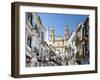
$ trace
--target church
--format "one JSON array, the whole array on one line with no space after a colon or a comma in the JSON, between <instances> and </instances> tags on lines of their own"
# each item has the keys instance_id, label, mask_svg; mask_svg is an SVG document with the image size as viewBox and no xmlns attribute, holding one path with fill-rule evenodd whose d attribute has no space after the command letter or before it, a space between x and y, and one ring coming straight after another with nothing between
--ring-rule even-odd
<instances>
[{"instance_id":1,"label":"church","mask_svg":"<svg viewBox=\"0 0 100 80\"><path fill-rule=\"evenodd\" d=\"M56 29L54 27L50 27L49 32L49 41L52 46L56 49L56 53L66 53L67 51L67 41L70 37L71 36L71 32L68 26L67 25L64 29L64 36L63 37L60 35L56 35L55 33Z\"/></svg>"}]
</instances>

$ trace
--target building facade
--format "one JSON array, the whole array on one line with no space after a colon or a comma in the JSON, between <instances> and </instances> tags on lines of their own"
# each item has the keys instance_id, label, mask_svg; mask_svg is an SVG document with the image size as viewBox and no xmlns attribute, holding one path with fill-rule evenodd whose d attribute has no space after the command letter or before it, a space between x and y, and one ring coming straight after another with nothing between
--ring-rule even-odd
<instances>
[{"instance_id":1,"label":"building facade","mask_svg":"<svg viewBox=\"0 0 100 80\"><path fill-rule=\"evenodd\" d=\"M75 41L76 49L76 60L77 64L89 64L89 18L87 18L84 23L80 23L78 26L76 33L76 43Z\"/></svg>"},{"instance_id":2,"label":"building facade","mask_svg":"<svg viewBox=\"0 0 100 80\"><path fill-rule=\"evenodd\" d=\"M40 18L37 14L28 12L26 12L26 20L25 35L25 39L26 43L25 41L26 47L25 46L26 58L26 67L36 66L40 66L41 63L39 62L38 57L42 56L41 55L42 49L43 51L44 39L45 29L41 22Z\"/></svg>"},{"instance_id":3,"label":"building facade","mask_svg":"<svg viewBox=\"0 0 100 80\"><path fill-rule=\"evenodd\" d=\"M67 51L68 56L67 54L68 61L68 65L75 65L76 63L75 59L76 53L76 48L75 44L76 36L76 32L72 32L72 34L70 38L69 38L67 42L68 46Z\"/></svg>"}]
</instances>

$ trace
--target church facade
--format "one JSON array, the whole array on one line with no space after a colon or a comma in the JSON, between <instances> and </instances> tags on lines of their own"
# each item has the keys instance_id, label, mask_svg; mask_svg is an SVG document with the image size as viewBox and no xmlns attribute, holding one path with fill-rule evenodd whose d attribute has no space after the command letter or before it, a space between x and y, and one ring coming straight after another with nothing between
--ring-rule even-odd
<instances>
[{"instance_id":1,"label":"church facade","mask_svg":"<svg viewBox=\"0 0 100 80\"><path fill-rule=\"evenodd\" d=\"M63 37L60 35L56 35L55 32L55 28L53 27L52 26L49 30L49 41L52 46L56 49L56 53L66 53L67 51L67 42L71 35L71 32L68 26L64 28L64 36Z\"/></svg>"}]
</instances>

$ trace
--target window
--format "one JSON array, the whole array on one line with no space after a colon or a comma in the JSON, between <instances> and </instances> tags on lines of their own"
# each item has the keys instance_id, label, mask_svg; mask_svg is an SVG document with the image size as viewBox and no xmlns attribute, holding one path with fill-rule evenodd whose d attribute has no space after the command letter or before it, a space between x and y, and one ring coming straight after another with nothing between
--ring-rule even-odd
<instances>
[{"instance_id":1,"label":"window","mask_svg":"<svg viewBox=\"0 0 100 80\"><path fill-rule=\"evenodd\" d=\"M83 27L83 31L82 32L84 38L85 36L85 27Z\"/></svg>"},{"instance_id":2,"label":"window","mask_svg":"<svg viewBox=\"0 0 100 80\"><path fill-rule=\"evenodd\" d=\"M85 56L86 49L85 48L85 44L83 44L83 53Z\"/></svg>"},{"instance_id":3,"label":"window","mask_svg":"<svg viewBox=\"0 0 100 80\"><path fill-rule=\"evenodd\" d=\"M32 40L31 36L28 36L27 40L27 44L29 47L33 47L30 45L32 44Z\"/></svg>"},{"instance_id":4,"label":"window","mask_svg":"<svg viewBox=\"0 0 100 80\"><path fill-rule=\"evenodd\" d=\"M89 37L89 26L86 26L86 36Z\"/></svg>"},{"instance_id":5,"label":"window","mask_svg":"<svg viewBox=\"0 0 100 80\"><path fill-rule=\"evenodd\" d=\"M58 45L59 47L59 42Z\"/></svg>"},{"instance_id":6,"label":"window","mask_svg":"<svg viewBox=\"0 0 100 80\"><path fill-rule=\"evenodd\" d=\"M36 48L36 55L39 56L39 49Z\"/></svg>"},{"instance_id":7,"label":"window","mask_svg":"<svg viewBox=\"0 0 100 80\"><path fill-rule=\"evenodd\" d=\"M44 35L42 31L41 34L41 39L43 43L44 37L43 35Z\"/></svg>"},{"instance_id":8,"label":"window","mask_svg":"<svg viewBox=\"0 0 100 80\"><path fill-rule=\"evenodd\" d=\"M36 61L34 66L37 67L37 63Z\"/></svg>"},{"instance_id":9,"label":"window","mask_svg":"<svg viewBox=\"0 0 100 80\"><path fill-rule=\"evenodd\" d=\"M86 54L88 54L89 50L89 45L88 41L85 42L86 50Z\"/></svg>"},{"instance_id":10,"label":"window","mask_svg":"<svg viewBox=\"0 0 100 80\"><path fill-rule=\"evenodd\" d=\"M74 55L75 54L75 50L73 48L72 50L72 55Z\"/></svg>"},{"instance_id":11,"label":"window","mask_svg":"<svg viewBox=\"0 0 100 80\"><path fill-rule=\"evenodd\" d=\"M33 18L32 17L32 13L28 13L30 12L26 13L26 17L28 21L29 21L32 26L33 26L32 22Z\"/></svg>"},{"instance_id":12,"label":"window","mask_svg":"<svg viewBox=\"0 0 100 80\"><path fill-rule=\"evenodd\" d=\"M36 52L36 47L32 47L32 51L35 52Z\"/></svg>"},{"instance_id":13,"label":"window","mask_svg":"<svg viewBox=\"0 0 100 80\"><path fill-rule=\"evenodd\" d=\"M39 32L37 26L37 24L34 25L34 26L37 33Z\"/></svg>"}]
</instances>

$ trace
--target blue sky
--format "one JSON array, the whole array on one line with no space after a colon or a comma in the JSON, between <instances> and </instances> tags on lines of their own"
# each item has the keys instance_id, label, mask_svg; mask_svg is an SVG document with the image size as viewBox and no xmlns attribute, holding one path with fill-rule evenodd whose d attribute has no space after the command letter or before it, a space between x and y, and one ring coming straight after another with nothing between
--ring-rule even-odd
<instances>
[{"instance_id":1,"label":"blue sky","mask_svg":"<svg viewBox=\"0 0 100 80\"><path fill-rule=\"evenodd\" d=\"M66 14L57 14L43 13L38 13L39 17L40 16L42 23L46 29L50 28L50 27L54 26L56 31L56 33L55 31L56 35L60 35L63 36L64 32L64 28L67 24L69 26L70 30L75 32L76 30L77 24L81 22L84 22L88 16L89 15L80 15Z\"/></svg>"}]
</instances>

